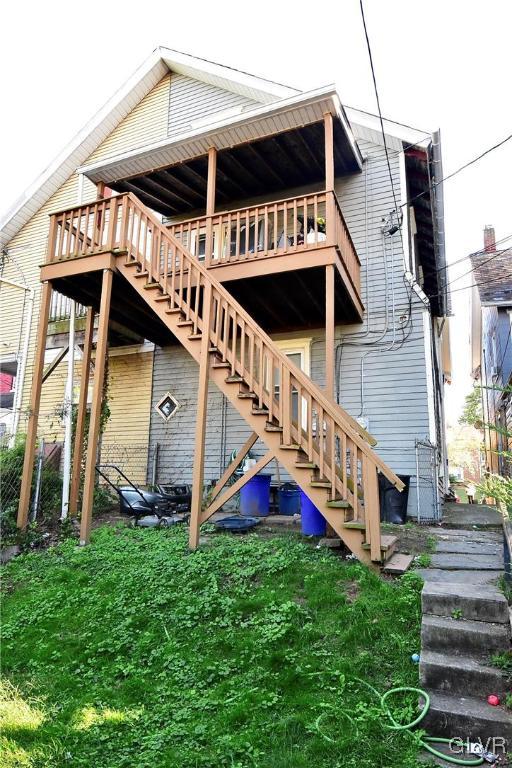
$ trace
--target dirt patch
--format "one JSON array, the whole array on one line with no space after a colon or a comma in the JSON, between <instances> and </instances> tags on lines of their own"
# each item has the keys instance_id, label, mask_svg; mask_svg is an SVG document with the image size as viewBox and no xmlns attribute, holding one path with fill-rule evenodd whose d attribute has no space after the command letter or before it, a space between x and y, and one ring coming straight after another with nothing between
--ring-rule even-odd
<instances>
[{"instance_id":1,"label":"dirt patch","mask_svg":"<svg viewBox=\"0 0 512 768\"><path fill-rule=\"evenodd\" d=\"M348 582L343 582L343 589L346 596L348 602L352 604L358 599L360 592L360 587L357 581L352 581Z\"/></svg>"},{"instance_id":2,"label":"dirt patch","mask_svg":"<svg viewBox=\"0 0 512 768\"><path fill-rule=\"evenodd\" d=\"M435 538L432 533L428 528L412 523L408 523L405 525L386 524L382 524L382 533L394 535L398 537L398 545L397 550L402 553L409 554L414 556L424 553L430 553L435 551Z\"/></svg>"}]
</instances>

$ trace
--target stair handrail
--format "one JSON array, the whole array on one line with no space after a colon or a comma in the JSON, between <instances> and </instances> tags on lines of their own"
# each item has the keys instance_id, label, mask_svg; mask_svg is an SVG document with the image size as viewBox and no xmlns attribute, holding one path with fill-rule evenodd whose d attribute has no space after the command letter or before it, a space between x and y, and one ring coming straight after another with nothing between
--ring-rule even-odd
<instances>
[{"instance_id":1,"label":"stair handrail","mask_svg":"<svg viewBox=\"0 0 512 768\"><path fill-rule=\"evenodd\" d=\"M398 477L356 432L345 417L345 411L341 406L333 404L307 375L302 371L277 348L272 340L237 301L209 271L178 241L140 200L131 191L111 200L117 200L118 206L122 199L129 199L143 216L150 221L164 239L166 239L203 278L206 282L210 282L220 296L244 321L269 349L273 355L283 366L317 402L323 410L333 421L354 443L359 449L399 491L404 488L404 484ZM121 231L120 250L124 250L123 245L129 250L127 241L121 240L127 236L127 231ZM160 275L154 276L150 270L150 277L155 278L155 282L160 282ZM125 223L128 217L124 216ZM197 325L201 327L199 320Z\"/></svg>"}]
</instances>

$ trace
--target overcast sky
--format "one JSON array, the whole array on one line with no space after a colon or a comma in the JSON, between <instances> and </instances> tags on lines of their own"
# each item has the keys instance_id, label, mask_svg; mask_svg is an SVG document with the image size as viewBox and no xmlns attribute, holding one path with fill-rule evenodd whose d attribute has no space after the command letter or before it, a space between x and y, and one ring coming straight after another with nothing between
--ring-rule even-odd
<instances>
[{"instance_id":1,"label":"overcast sky","mask_svg":"<svg viewBox=\"0 0 512 768\"><path fill-rule=\"evenodd\" d=\"M156 46L163 45L234 67L305 90L335 82L343 103L375 112L375 101L358 0L316 3L260 0L252 5L239 2L217 1L120 3L90 0L85 4L47 0L41 3L20 1L3 5L3 36L0 54L2 89L0 212L7 208ZM426 130L441 129L445 175L512 132L510 32L512 28L512 1L506 0L365 0L365 11L384 116ZM494 224L497 238L512 234L512 141L445 185L445 218L448 262L454 262L482 246L483 225ZM448 392L447 416L452 423L457 419L469 381L469 290L453 293L452 350L454 381ZM469 269L465 262L450 273L451 280ZM455 281L452 288L462 287L471 277Z\"/></svg>"}]
</instances>

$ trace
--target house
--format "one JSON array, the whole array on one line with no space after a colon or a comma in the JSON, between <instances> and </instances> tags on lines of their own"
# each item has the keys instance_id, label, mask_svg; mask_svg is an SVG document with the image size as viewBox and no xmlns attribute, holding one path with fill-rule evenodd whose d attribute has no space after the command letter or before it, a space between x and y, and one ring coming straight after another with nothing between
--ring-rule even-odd
<instances>
[{"instance_id":1,"label":"house","mask_svg":"<svg viewBox=\"0 0 512 768\"><path fill-rule=\"evenodd\" d=\"M203 519L216 510L232 452L243 448L230 470L249 450L258 463L250 473L278 464L280 480L290 477L302 486L342 538L364 560L381 561L378 482L401 488L410 479L408 514L426 520L439 518L439 495L448 483L442 391L450 373L442 187L431 182L442 177L440 138L385 119L383 135L378 117L343 106L334 85L303 92L175 51L159 47L8 214L1 228L5 279L13 279L21 265L26 288L5 293L3 312L9 319L3 342L2 365L17 366L14 422L28 431L25 480L30 476L34 437L50 429L49 416L61 407L65 382L74 381L79 435L90 402L91 422L83 506L90 507L104 371L108 363L108 400L112 413L100 443L143 447L144 462L134 459L133 470L161 481L193 482L196 530L201 512L197 505L204 482L222 480ZM31 290L35 305L32 325L20 328L20 306ZM28 338L26 358L15 353L19 337ZM27 495L20 500L20 525L24 524ZM82 514L84 540L88 535L87 512ZM71 490L71 509L76 508L76 484ZM77 354L70 364L67 346ZM74 305L72 329L67 317ZM95 355L93 376L88 361Z\"/></svg>"},{"instance_id":2,"label":"house","mask_svg":"<svg viewBox=\"0 0 512 768\"><path fill-rule=\"evenodd\" d=\"M497 249L494 227L486 226L484 232L484 247L482 251L470 255L474 278L471 299L471 346L473 379L482 385L482 408L483 412L486 466L488 472L510 475L511 471L510 463L500 452L512 449L512 393L510 389L512 383L512 248Z\"/></svg>"}]
</instances>

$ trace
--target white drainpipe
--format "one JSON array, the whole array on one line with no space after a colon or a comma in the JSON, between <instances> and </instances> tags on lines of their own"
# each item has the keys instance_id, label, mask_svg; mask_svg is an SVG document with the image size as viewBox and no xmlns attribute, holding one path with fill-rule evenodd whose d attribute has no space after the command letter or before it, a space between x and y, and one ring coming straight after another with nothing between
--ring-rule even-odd
<instances>
[{"instance_id":1,"label":"white drainpipe","mask_svg":"<svg viewBox=\"0 0 512 768\"><path fill-rule=\"evenodd\" d=\"M62 493L61 520L65 520L68 516L70 492L72 446L73 399L74 369L75 325L75 301L71 299L70 304L69 335L68 364L68 368L64 402L65 408L65 431L64 446L63 469L63 484Z\"/></svg>"},{"instance_id":2,"label":"white drainpipe","mask_svg":"<svg viewBox=\"0 0 512 768\"><path fill-rule=\"evenodd\" d=\"M14 439L17 433L19 423L24 385L31 333L32 320L33 314L35 295L34 289L20 283L1 277L0 282L25 291L28 295L28 305L26 319L26 326L22 352L15 380L15 389L13 403L12 439Z\"/></svg>"}]
</instances>

